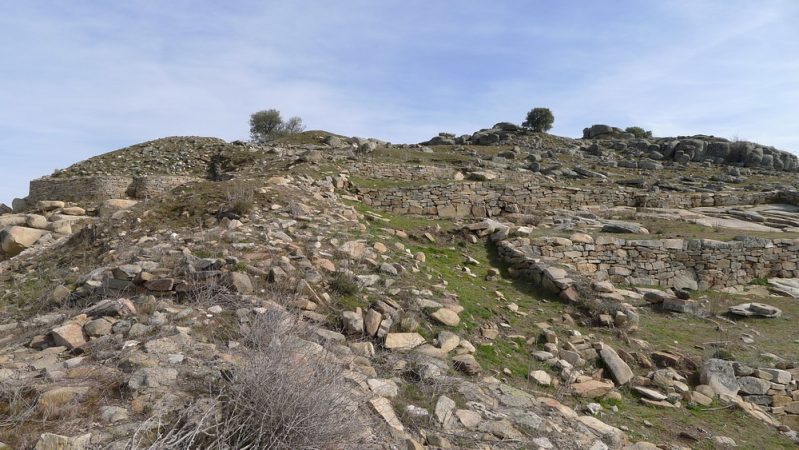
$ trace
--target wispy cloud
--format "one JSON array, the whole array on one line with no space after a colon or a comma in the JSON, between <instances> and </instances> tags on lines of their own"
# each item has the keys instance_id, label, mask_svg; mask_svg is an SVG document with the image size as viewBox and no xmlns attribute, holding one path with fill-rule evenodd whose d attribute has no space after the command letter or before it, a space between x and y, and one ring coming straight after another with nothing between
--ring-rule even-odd
<instances>
[{"instance_id":1,"label":"wispy cloud","mask_svg":"<svg viewBox=\"0 0 799 450\"><path fill-rule=\"evenodd\" d=\"M551 106L556 116L555 133L579 137L581 129L593 123L646 126L661 135L703 133L746 138L799 151L794 119L799 116L799 3L787 0L751 3L740 0L642 2L638 1L506 2L392 0L378 3L364 0L277 2L245 1L222 3L210 1L57 2L34 0L30 2L3 2L0 17L0 157L0 202L25 194L27 180L104 151L166 135L213 135L229 139L245 138L249 113L274 106L288 115L300 115L310 127L401 142L416 142L440 131L466 133L504 120L519 121L531 106Z\"/></svg>"}]
</instances>

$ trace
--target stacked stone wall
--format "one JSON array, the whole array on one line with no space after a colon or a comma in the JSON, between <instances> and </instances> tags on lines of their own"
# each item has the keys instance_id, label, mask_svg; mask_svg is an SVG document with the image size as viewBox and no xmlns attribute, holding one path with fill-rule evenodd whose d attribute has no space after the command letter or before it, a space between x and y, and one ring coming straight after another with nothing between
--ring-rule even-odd
<instances>
[{"instance_id":1,"label":"stacked stone wall","mask_svg":"<svg viewBox=\"0 0 799 450\"><path fill-rule=\"evenodd\" d=\"M168 192L177 187L197 180L197 177L181 176L144 176L135 178L127 190L128 195L137 199L146 199L160 196Z\"/></svg>"},{"instance_id":2,"label":"stacked stone wall","mask_svg":"<svg viewBox=\"0 0 799 450\"><path fill-rule=\"evenodd\" d=\"M348 167L349 172L354 175L366 178L374 178L398 180L405 181L422 180L435 181L452 180L458 171L455 167L443 167L427 165L405 165L393 164L365 163L357 162Z\"/></svg>"},{"instance_id":3,"label":"stacked stone wall","mask_svg":"<svg viewBox=\"0 0 799 450\"><path fill-rule=\"evenodd\" d=\"M146 176L140 177L107 176L103 177L77 177L61 178L43 177L30 182L28 201L32 202L43 200L60 200L74 202L94 202L108 199L132 197L138 199L145 199L161 195L178 186L197 180L193 177L181 176Z\"/></svg>"},{"instance_id":4,"label":"stacked stone wall","mask_svg":"<svg viewBox=\"0 0 799 450\"><path fill-rule=\"evenodd\" d=\"M125 198L128 189L133 181L133 177L85 177L55 178L45 177L30 181L29 194L29 201L50 200L59 200L75 202L88 201L98 201L111 198Z\"/></svg>"},{"instance_id":5,"label":"stacked stone wall","mask_svg":"<svg viewBox=\"0 0 799 450\"><path fill-rule=\"evenodd\" d=\"M515 239L504 252L509 263L516 264L529 260L548 261L572 266L577 272L598 280L608 279L617 284L673 286L684 286L694 284L695 289L716 289L746 284L758 278L779 277L791 278L799 276L799 239L776 239L772 240L748 237L726 242L706 239L687 239L629 240L599 235L592 243L580 243L561 238ZM512 252L516 259L510 258Z\"/></svg>"},{"instance_id":6,"label":"stacked stone wall","mask_svg":"<svg viewBox=\"0 0 799 450\"><path fill-rule=\"evenodd\" d=\"M450 217L487 217L498 216L504 213L535 213L541 210L562 209L572 209L589 205L685 208L704 206L720 206L773 203L781 199L778 191L762 192L676 193L665 192L649 193L626 187L614 187L585 189L542 185L537 183L522 183L514 184L491 182L467 182L438 185L384 189L355 187L365 204L389 209L393 212Z\"/></svg>"}]
</instances>

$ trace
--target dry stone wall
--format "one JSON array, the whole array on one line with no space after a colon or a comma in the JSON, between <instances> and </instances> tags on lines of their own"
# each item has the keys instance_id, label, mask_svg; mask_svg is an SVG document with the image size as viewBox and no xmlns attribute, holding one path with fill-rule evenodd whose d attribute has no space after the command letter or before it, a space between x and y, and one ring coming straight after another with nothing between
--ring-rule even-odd
<instances>
[{"instance_id":1,"label":"dry stone wall","mask_svg":"<svg viewBox=\"0 0 799 450\"><path fill-rule=\"evenodd\" d=\"M406 187L386 189L356 187L356 191L367 205L389 209L393 212L450 217L492 217L507 213L534 213L541 210L554 209L571 209L589 205L686 208L705 206L726 206L730 205L775 203L781 198L778 191L762 192L676 193L663 192L649 193L626 187L609 187L585 189L543 185L536 183L524 183L514 184L491 182L465 182L417 187Z\"/></svg>"},{"instance_id":2,"label":"dry stone wall","mask_svg":"<svg viewBox=\"0 0 799 450\"><path fill-rule=\"evenodd\" d=\"M757 278L778 277L792 278L799 276L799 239L767 239L743 237L728 242L705 239L668 239L634 240L620 239L609 236L597 236L592 243L573 242L564 238L517 239L513 245L529 258L563 263L573 266L577 271L597 280L608 279L617 284L675 286L679 287L686 286L696 289L715 289L746 284Z\"/></svg>"},{"instance_id":3,"label":"dry stone wall","mask_svg":"<svg viewBox=\"0 0 799 450\"><path fill-rule=\"evenodd\" d=\"M59 178L45 177L30 181L28 202L35 202L41 200L60 200L74 202L99 201L115 198L123 198L132 197L138 199L144 199L160 195L178 186L197 180L193 177L183 176L149 176L137 177L115 176L105 176L101 177L81 177Z\"/></svg>"},{"instance_id":4,"label":"dry stone wall","mask_svg":"<svg viewBox=\"0 0 799 450\"><path fill-rule=\"evenodd\" d=\"M179 186L199 180L195 177L185 176L144 176L135 178L127 190L129 196L138 199L146 199L159 196L164 194Z\"/></svg>"},{"instance_id":5,"label":"dry stone wall","mask_svg":"<svg viewBox=\"0 0 799 450\"><path fill-rule=\"evenodd\" d=\"M43 177L30 182L29 194L28 198L29 202L35 202L41 200L60 200L73 202L88 201L98 201L111 198L123 198L127 196L127 190L133 181L132 177L110 177L85 177L59 178Z\"/></svg>"},{"instance_id":6,"label":"dry stone wall","mask_svg":"<svg viewBox=\"0 0 799 450\"><path fill-rule=\"evenodd\" d=\"M427 165L410 165L367 163L359 163L352 164L348 168L350 174L368 178L375 178L405 181L424 180L435 181L450 180L454 178L457 171L454 167L443 167Z\"/></svg>"}]
</instances>

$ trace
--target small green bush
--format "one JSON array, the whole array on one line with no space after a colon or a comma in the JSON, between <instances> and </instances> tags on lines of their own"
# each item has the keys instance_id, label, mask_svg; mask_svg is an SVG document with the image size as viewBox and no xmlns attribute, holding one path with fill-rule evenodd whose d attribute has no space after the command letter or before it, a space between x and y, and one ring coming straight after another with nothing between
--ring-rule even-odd
<instances>
[{"instance_id":1,"label":"small green bush","mask_svg":"<svg viewBox=\"0 0 799 450\"><path fill-rule=\"evenodd\" d=\"M649 131L637 126L626 127L625 132L633 134L637 138L652 138L652 131Z\"/></svg>"}]
</instances>

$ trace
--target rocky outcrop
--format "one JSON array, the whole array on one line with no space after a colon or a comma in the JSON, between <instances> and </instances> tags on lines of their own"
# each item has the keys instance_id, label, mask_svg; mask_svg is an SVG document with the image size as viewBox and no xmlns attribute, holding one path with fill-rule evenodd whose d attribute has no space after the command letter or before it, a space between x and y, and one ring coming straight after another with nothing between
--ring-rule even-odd
<instances>
[{"instance_id":1,"label":"rocky outcrop","mask_svg":"<svg viewBox=\"0 0 799 450\"><path fill-rule=\"evenodd\" d=\"M665 138L650 138L640 139L618 128L605 125L594 125L583 130L583 139L597 140L604 147L624 153L637 159L644 157L654 160L670 160L680 163L699 162L782 171L794 172L799 171L799 157L789 152L751 142L729 140L717 137L700 135L687 137ZM594 152L599 149L585 149Z\"/></svg>"}]
</instances>

